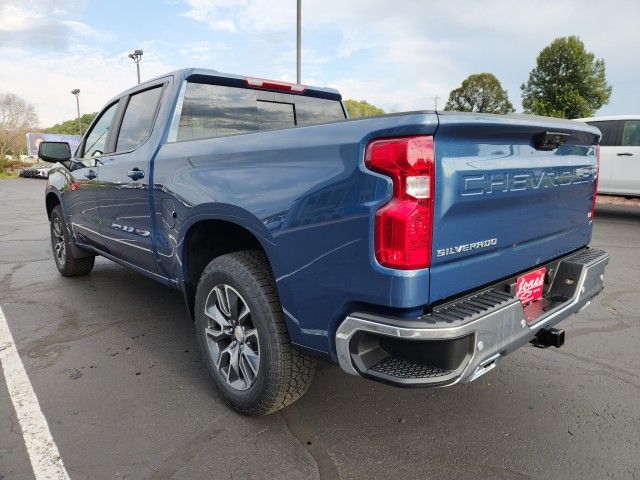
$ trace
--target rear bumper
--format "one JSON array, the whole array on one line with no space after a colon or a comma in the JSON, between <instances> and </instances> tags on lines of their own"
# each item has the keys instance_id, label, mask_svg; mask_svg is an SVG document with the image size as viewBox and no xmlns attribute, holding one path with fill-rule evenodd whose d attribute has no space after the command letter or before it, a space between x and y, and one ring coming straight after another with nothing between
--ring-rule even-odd
<instances>
[{"instance_id":1,"label":"rear bumper","mask_svg":"<svg viewBox=\"0 0 640 480\"><path fill-rule=\"evenodd\" d=\"M472 381L494 368L498 359L532 340L541 329L548 329L587 306L603 287L604 273L609 257L606 252L596 249L584 249L549 264L549 274L554 277L547 287L542 300L524 307L514 295L506 291L504 283L483 289L433 309L429 314L413 319L354 313L345 318L336 332L336 348L340 367L348 373L399 386L445 386Z\"/></svg>"}]
</instances>

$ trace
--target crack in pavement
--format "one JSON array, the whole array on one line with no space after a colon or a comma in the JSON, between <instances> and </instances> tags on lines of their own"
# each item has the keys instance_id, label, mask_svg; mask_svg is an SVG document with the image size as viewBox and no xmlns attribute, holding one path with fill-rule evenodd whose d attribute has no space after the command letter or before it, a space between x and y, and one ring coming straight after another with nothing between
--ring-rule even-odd
<instances>
[{"instance_id":1,"label":"crack in pavement","mask_svg":"<svg viewBox=\"0 0 640 480\"><path fill-rule=\"evenodd\" d=\"M625 320L621 320L611 325L600 327L593 327L577 328L571 331L570 337L573 339L582 336L593 334L611 333L615 333L623 331L633 327L637 326Z\"/></svg>"},{"instance_id":2,"label":"crack in pavement","mask_svg":"<svg viewBox=\"0 0 640 480\"><path fill-rule=\"evenodd\" d=\"M163 458L162 463L158 466L153 468L153 473L147 478L158 479L172 479L176 473L198 455L203 450L207 447L207 443L211 441L225 431L224 429L210 427L192 437L186 442L181 444L178 449L169 455Z\"/></svg>"},{"instance_id":3,"label":"crack in pavement","mask_svg":"<svg viewBox=\"0 0 640 480\"><path fill-rule=\"evenodd\" d=\"M614 367L604 362L593 359L595 358L582 356L568 351L557 350L553 353L570 357L581 362L582 363L578 367L593 373L603 373L603 370L595 370L588 368L590 363L596 365L604 370L604 374L612 378L615 378L635 388L640 388L640 384L634 382L619 375L619 374L623 374L635 379L640 379L640 375L626 370L619 367Z\"/></svg>"},{"instance_id":4,"label":"crack in pavement","mask_svg":"<svg viewBox=\"0 0 640 480\"><path fill-rule=\"evenodd\" d=\"M13 412L9 415L8 419L10 423L10 431L18 436L22 439L22 434L15 429L15 422L13 418L15 416L15 412Z\"/></svg>"},{"instance_id":5,"label":"crack in pavement","mask_svg":"<svg viewBox=\"0 0 640 480\"><path fill-rule=\"evenodd\" d=\"M279 415L283 418L285 425L293 437L297 439L313 458L317 466L320 480L335 480L340 478L335 462L326 449L320 442L312 440L314 437L311 429L304 421L299 413L295 404L280 411Z\"/></svg>"}]
</instances>

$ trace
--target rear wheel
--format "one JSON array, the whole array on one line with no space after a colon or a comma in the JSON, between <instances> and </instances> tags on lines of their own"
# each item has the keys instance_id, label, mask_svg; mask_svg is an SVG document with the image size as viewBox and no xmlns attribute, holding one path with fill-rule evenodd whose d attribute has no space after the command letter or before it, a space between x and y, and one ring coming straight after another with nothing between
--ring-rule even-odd
<instances>
[{"instance_id":1,"label":"rear wheel","mask_svg":"<svg viewBox=\"0 0 640 480\"><path fill-rule=\"evenodd\" d=\"M72 244L72 240L68 229L66 225L61 207L58 205L52 211L50 217L50 230L52 250L57 269L64 276L78 276L90 273L94 265L95 257L93 256L78 258L73 255Z\"/></svg>"},{"instance_id":2,"label":"rear wheel","mask_svg":"<svg viewBox=\"0 0 640 480\"><path fill-rule=\"evenodd\" d=\"M225 402L241 413L249 415L263 415L274 412L292 403L304 394L311 383L315 369L315 361L293 349L288 336L274 282L267 260L262 253L254 251L241 251L221 256L210 262L201 276L196 293L196 329L199 346L210 376L216 389Z\"/></svg>"}]
</instances>

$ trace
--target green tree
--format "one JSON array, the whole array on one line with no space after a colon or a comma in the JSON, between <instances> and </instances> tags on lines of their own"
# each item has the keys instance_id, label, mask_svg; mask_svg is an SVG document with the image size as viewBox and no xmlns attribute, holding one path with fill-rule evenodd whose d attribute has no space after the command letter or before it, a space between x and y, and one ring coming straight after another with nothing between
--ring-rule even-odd
<instances>
[{"instance_id":1,"label":"green tree","mask_svg":"<svg viewBox=\"0 0 640 480\"><path fill-rule=\"evenodd\" d=\"M74 118L54 125L43 130L43 133L77 135L79 134L78 119ZM85 114L80 117L80 124L82 133L86 132L89 126L96 116L97 112Z\"/></svg>"},{"instance_id":2,"label":"green tree","mask_svg":"<svg viewBox=\"0 0 640 480\"><path fill-rule=\"evenodd\" d=\"M528 113L571 119L591 116L600 108L609 102L612 88L607 82L605 72L605 63L603 59L596 59L594 54L586 51L584 43L575 35L556 39L541 51L537 58L536 66L530 73L528 81L521 86L524 110Z\"/></svg>"},{"instance_id":3,"label":"green tree","mask_svg":"<svg viewBox=\"0 0 640 480\"><path fill-rule=\"evenodd\" d=\"M450 110L466 112L474 112L504 114L514 112L513 106L509 100L507 91L502 86L498 79L492 73L481 73L477 74L473 74L463 81L460 87L453 90L450 94L447 102L445 106L445 110Z\"/></svg>"},{"instance_id":4,"label":"green tree","mask_svg":"<svg viewBox=\"0 0 640 480\"><path fill-rule=\"evenodd\" d=\"M368 103L367 101L363 100L358 101L350 99L344 102L346 108L348 112L350 118L355 118L371 116L380 115L386 114L384 110Z\"/></svg>"}]
</instances>

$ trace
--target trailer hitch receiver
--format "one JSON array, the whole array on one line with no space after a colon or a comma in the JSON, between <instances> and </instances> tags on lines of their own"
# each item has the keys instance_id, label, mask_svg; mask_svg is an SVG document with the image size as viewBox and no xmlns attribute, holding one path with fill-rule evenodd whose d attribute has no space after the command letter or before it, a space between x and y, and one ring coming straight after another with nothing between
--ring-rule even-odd
<instances>
[{"instance_id":1,"label":"trailer hitch receiver","mask_svg":"<svg viewBox=\"0 0 640 480\"><path fill-rule=\"evenodd\" d=\"M546 348L552 346L559 348L563 346L565 341L565 331L560 329L553 328L549 329L542 329L537 333L535 338L530 342L535 346L539 348Z\"/></svg>"}]
</instances>

